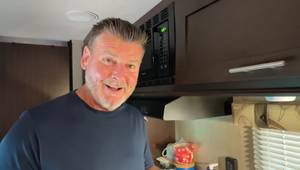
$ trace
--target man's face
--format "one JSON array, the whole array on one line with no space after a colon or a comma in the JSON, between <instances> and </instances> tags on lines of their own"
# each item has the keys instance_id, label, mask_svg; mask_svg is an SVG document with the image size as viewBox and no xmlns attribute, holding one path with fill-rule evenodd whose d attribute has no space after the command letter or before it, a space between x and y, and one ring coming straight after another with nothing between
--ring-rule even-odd
<instances>
[{"instance_id":1,"label":"man's face","mask_svg":"<svg viewBox=\"0 0 300 170\"><path fill-rule=\"evenodd\" d=\"M108 32L103 32L95 39L92 50L85 46L83 53L81 61L81 67L85 70L85 74L86 85L94 100L100 108L110 111L114 110L127 100L128 98L133 92L136 86L140 66L144 52L142 45L137 42L131 42L125 41L118 37Z\"/></svg>"}]
</instances>

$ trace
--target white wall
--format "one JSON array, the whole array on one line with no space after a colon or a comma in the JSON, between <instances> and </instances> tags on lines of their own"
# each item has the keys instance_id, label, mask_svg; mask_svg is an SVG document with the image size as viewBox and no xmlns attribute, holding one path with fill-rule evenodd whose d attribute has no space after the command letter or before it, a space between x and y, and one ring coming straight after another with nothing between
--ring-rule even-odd
<instances>
[{"instance_id":1,"label":"white wall","mask_svg":"<svg viewBox=\"0 0 300 170\"><path fill-rule=\"evenodd\" d=\"M202 119L195 120L181 121L176 121L175 126L175 131L176 141L182 138L188 141L198 143L200 144L200 150L198 154L194 155L196 160L196 164L205 163L218 163L218 158L228 156L238 159L239 169L244 170L245 162L243 149L242 147L243 143L244 131L233 123L233 116L221 116L223 117L218 117Z\"/></svg>"},{"instance_id":2,"label":"white wall","mask_svg":"<svg viewBox=\"0 0 300 170\"><path fill-rule=\"evenodd\" d=\"M165 146L169 143L173 143L175 140L175 125L174 121L162 121L164 120L148 117L148 121L146 124L148 136L149 141L152 154L154 159L160 156L161 156L161 152Z\"/></svg>"}]
</instances>

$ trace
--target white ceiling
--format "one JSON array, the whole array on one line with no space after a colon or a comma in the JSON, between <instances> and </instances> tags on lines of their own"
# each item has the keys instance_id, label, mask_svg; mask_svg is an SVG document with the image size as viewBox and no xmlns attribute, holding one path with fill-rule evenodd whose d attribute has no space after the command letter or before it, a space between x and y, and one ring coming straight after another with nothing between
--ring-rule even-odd
<instances>
[{"instance_id":1,"label":"white ceiling","mask_svg":"<svg viewBox=\"0 0 300 170\"><path fill-rule=\"evenodd\" d=\"M108 17L119 17L133 23L162 0L0 0L0 36L16 37L21 38L29 38L51 40L61 40L65 41L72 40L82 40L85 36L91 27L96 21L81 23L68 20L65 13L70 10L75 10L90 11L99 15L99 20Z\"/></svg>"}]
</instances>

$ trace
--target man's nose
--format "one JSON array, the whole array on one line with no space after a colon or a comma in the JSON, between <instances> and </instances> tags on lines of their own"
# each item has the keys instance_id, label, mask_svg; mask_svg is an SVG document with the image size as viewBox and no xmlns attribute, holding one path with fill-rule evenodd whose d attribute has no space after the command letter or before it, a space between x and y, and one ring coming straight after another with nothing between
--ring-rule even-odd
<instances>
[{"instance_id":1,"label":"man's nose","mask_svg":"<svg viewBox=\"0 0 300 170\"><path fill-rule=\"evenodd\" d=\"M124 66L120 64L116 64L113 68L112 73L112 77L116 79L122 79L125 75L126 73L125 66Z\"/></svg>"}]
</instances>

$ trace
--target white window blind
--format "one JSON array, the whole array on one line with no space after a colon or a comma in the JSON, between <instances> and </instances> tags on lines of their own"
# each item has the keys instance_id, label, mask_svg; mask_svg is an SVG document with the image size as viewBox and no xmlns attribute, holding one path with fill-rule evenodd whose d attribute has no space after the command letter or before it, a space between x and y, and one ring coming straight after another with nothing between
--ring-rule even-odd
<instances>
[{"instance_id":1,"label":"white window blind","mask_svg":"<svg viewBox=\"0 0 300 170\"><path fill-rule=\"evenodd\" d=\"M259 128L253 128L253 141L254 159L255 169L258 170L300 170L300 133L286 131L269 129ZM300 127L300 122L299 125Z\"/></svg>"}]
</instances>

